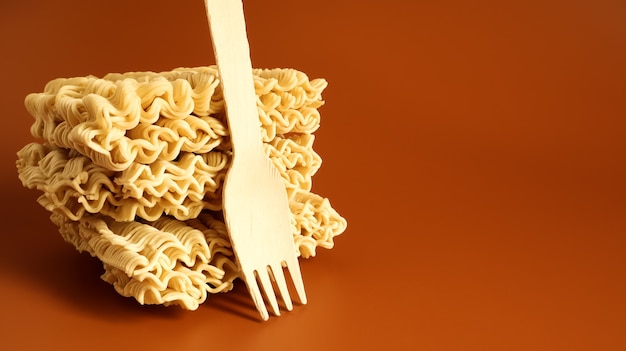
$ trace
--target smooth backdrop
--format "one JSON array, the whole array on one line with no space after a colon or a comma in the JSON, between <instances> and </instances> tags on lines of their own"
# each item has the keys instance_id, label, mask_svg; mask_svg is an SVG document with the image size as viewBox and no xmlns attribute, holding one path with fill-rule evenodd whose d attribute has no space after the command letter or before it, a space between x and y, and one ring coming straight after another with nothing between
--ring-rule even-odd
<instances>
[{"instance_id":1,"label":"smooth backdrop","mask_svg":"<svg viewBox=\"0 0 626 351\"><path fill-rule=\"evenodd\" d=\"M626 350L626 2L617 0L439 1L245 0L245 8L254 67L292 67L329 81L315 148L325 161L314 179L314 191L328 197L349 225L332 250L321 250L316 257L301 263L310 304L262 324L241 284L233 293L212 297L196 311L140 305L115 293L113 288L99 279L102 264L66 245L36 200L37 192L22 188L15 170L16 151L33 139L28 132L32 119L22 105L26 94L40 91L51 78L143 70L160 71L215 63L202 0L21 1L3 0L0 6L0 51L2 124L0 142L1 239L0 244L0 339L4 349L141 350Z\"/></svg>"}]
</instances>

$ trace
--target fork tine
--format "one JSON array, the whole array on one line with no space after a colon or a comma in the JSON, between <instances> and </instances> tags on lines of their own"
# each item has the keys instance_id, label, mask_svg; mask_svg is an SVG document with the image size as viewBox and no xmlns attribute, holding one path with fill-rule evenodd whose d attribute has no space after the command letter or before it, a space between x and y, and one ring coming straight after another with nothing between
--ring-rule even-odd
<instances>
[{"instance_id":1,"label":"fork tine","mask_svg":"<svg viewBox=\"0 0 626 351\"><path fill-rule=\"evenodd\" d=\"M297 258L295 255L288 258L290 259L285 260L288 269L291 276L292 281L294 285L299 299L301 304L306 304L307 300L303 281L300 269Z\"/></svg>"},{"instance_id":2,"label":"fork tine","mask_svg":"<svg viewBox=\"0 0 626 351\"><path fill-rule=\"evenodd\" d=\"M283 268L281 264L276 265L272 265L271 268L272 277L278 287L281 297L282 298L286 308L289 311L293 310L293 306L287 286L286 280L283 272Z\"/></svg>"},{"instance_id":3,"label":"fork tine","mask_svg":"<svg viewBox=\"0 0 626 351\"><path fill-rule=\"evenodd\" d=\"M277 299L274 292L270 279L269 273L269 266L264 270L257 271L258 277L261 283L261 286L264 292L266 297L269 301L273 312L276 316L280 316L280 311L278 305Z\"/></svg>"},{"instance_id":4,"label":"fork tine","mask_svg":"<svg viewBox=\"0 0 626 351\"><path fill-rule=\"evenodd\" d=\"M249 272L243 274L248 289L256 307L260 314L262 319L266 321L270 318L267 310L259 288L256 280L254 272Z\"/></svg>"}]
</instances>

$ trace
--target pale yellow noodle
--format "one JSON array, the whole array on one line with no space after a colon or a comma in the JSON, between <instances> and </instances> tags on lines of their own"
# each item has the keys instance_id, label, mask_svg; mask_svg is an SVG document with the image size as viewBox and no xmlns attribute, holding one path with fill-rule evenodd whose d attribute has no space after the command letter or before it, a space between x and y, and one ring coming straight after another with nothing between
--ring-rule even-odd
<instances>
[{"instance_id":1,"label":"pale yellow noodle","mask_svg":"<svg viewBox=\"0 0 626 351\"><path fill-rule=\"evenodd\" d=\"M158 161L149 165L135 164L123 172L114 172L93 163L86 157L68 150L35 143L31 143L18 152L18 174L24 186L44 191L38 200L41 205L50 211L62 213L69 218L76 220L89 213L105 214L118 221L133 220L137 216L147 220L155 220L166 214L182 220L194 218L204 209L221 210L220 187L227 170L229 156L220 152L212 152L199 155L185 152L178 161Z\"/></svg>"},{"instance_id":2,"label":"pale yellow noodle","mask_svg":"<svg viewBox=\"0 0 626 351\"><path fill-rule=\"evenodd\" d=\"M278 137L265 144L265 152L270 157L277 168L283 179L289 195L291 197L294 190L298 189L307 190L311 190L312 184L312 177L317 171L321 165L322 161L320 157L313 149L314 136L310 134L292 134L284 138Z\"/></svg>"},{"instance_id":3,"label":"pale yellow noodle","mask_svg":"<svg viewBox=\"0 0 626 351\"><path fill-rule=\"evenodd\" d=\"M59 226L64 238L70 238L70 243L80 243L77 249L88 252L102 261L106 271L102 278L113 285L120 294L133 297L143 304L176 304L188 309L196 309L206 298L208 293L227 291L232 288L232 282L237 276L237 266L231 259L224 256L229 250L221 250L222 246L230 247L230 243L221 235L198 219L193 228L184 222L165 217L153 222L142 223L134 222L116 222L105 216L95 215L84 216L80 221L71 221L57 214L52 214L53 221ZM202 218L206 221L213 221L212 217L205 214Z\"/></svg>"},{"instance_id":4,"label":"pale yellow noodle","mask_svg":"<svg viewBox=\"0 0 626 351\"><path fill-rule=\"evenodd\" d=\"M105 270L102 278L113 285L120 294L134 298L142 304L178 305L187 309L195 309L211 294L230 290L239 271L224 222L218 217L221 210L221 190L232 152L226 123L223 99L216 66L192 68L180 68L167 72L135 72L54 80L48 83L42 93L29 95L25 101L27 109L36 120L30 130L34 136L45 140L45 144L31 143L18 152L17 172L24 186L43 191L38 202L51 212L51 219L67 242L101 260ZM317 247L333 248L333 238L345 231L346 221L331 206L327 199L311 192L313 176L321 166L321 159L313 149L313 132L319 127L320 117L318 109L323 103L320 95L327 83L322 79L310 80L304 73L290 69L257 70L253 71L260 125L266 152L280 172L289 196L294 243L299 257L313 257Z\"/></svg>"},{"instance_id":5,"label":"pale yellow noodle","mask_svg":"<svg viewBox=\"0 0 626 351\"><path fill-rule=\"evenodd\" d=\"M295 237L296 246L301 256L307 258L315 255L316 248L319 247L329 249L334 246L334 237L346 230L347 221L337 213L332 207L328 199L304 190L297 190L289 203L292 214L292 223L294 233L298 233Z\"/></svg>"},{"instance_id":6,"label":"pale yellow noodle","mask_svg":"<svg viewBox=\"0 0 626 351\"><path fill-rule=\"evenodd\" d=\"M150 163L159 158L174 160L179 151L208 152L216 142L214 137L194 140L178 133L173 133L162 127L166 120L187 120L189 125L202 124L192 120L212 114L221 118L209 128L209 134L219 137L225 136L223 101L217 101L222 97L215 68L178 69L160 74L137 72L123 75L113 74L100 79L95 77L56 80L48 84L43 93L29 95L26 99L27 110L36 118L31 132L36 136L45 139L53 146L74 149L91 158L96 164L112 170L119 171L126 169L134 162ZM312 133L319 126L319 115L316 110L322 104L321 93L327 82L319 79L311 81L303 73L293 70L255 70L255 86L260 95L258 103L265 141L270 141L277 135L291 132Z\"/></svg>"}]
</instances>

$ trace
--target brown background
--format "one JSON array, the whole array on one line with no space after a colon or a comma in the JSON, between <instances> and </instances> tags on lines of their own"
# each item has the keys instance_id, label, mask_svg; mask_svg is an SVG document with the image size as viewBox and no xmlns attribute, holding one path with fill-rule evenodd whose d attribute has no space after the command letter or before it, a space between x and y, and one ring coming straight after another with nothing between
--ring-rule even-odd
<instances>
[{"instance_id":1,"label":"brown background","mask_svg":"<svg viewBox=\"0 0 626 351\"><path fill-rule=\"evenodd\" d=\"M340 349L455 350L626 350L626 1L324 1L256 0L245 4L254 67L292 67L329 81L315 148L325 160L314 180L314 191L330 198L333 205L349 222L348 230L336 240L336 248L301 263L310 303L261 324L244 289L211 298L194 313L175 308L143 307L116 294L111 286L99 280L101 264L66 245L35 200L39 193L22 188L15 171L15 152L32 139L28 130L32 120L23 107L24 95L39 92L50 78L140 70L161 70L214 63L203 5L201 0L9 1L0 4L2 88L1 175L3 237L0 245L0 341L11 350L56 347L67 349L129 349L336 350Z\"/></svg>"}]
</instances>

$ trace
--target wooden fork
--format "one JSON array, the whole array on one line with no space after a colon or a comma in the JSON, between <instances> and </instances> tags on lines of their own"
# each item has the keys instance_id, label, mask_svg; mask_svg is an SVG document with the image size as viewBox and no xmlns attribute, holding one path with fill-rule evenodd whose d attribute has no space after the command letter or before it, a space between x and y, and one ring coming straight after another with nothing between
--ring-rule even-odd
<instances>
[{"instance_id":1,"label":"wooden fork","mask_svg":"<svg viewBox=\"0 0 626 351\"><path fill-rule=\"evenodd\" d=\"M205 0L213 46L223 91L233 151L233 159L225 181L223 192L223 205L225 218L234 250L247 287L263 320L267 320L269 316L262 296L261 289L268 300L274 314L281 315L271 281L276 284L287 310L291 311L293 307L282 268L287 267L301 304L306 304L306 297L291 230L289 205L285 186L278 171L264 151L256 102L251 63L243 10L242 0Z\"/></svg>"}]
</instances>

